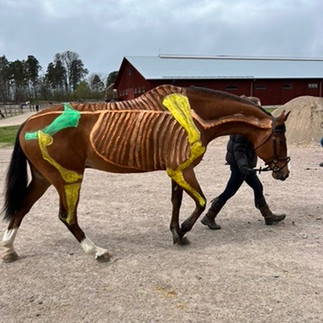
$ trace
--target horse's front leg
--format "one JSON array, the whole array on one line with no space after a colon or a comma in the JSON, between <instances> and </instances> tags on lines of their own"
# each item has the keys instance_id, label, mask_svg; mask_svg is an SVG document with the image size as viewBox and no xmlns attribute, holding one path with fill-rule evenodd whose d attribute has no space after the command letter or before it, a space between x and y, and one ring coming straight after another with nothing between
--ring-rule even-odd
<instances>
[{"instance_id":1,"label":"horse's front leg","mask_svg":"<svg viewBox=\"0 0 323 323\"><path fill-rule=\"evenodd\" d=\"M206 204L206 200L204 195L196 178L193 168L188 168L190 169L185 169L183 172L183 176L188 186L185 190L193 199L195 201L196 207L192 214L182 223L181 228L181 232L183 236L189 231L190 231L195 223L199 217L203 212L205 210Z\"/></svg>"},{"instance_id":2,"label":"horse's front leg","mask_svg":"<svg viewBox=\"0 0 323 323\"><path fill-rule=\"evenodd\" d=\"M172 222L174 226L171 226L171 232L172 231L174 243L183 242L187 242L182 239L186 233L191 230L193 226L199 217L205 209L206 205L206 201L205 197L195 176L193 168L187 168L182 171L168 172L174 181L192 197L196 204L196 207L192 214L183 222L181 228L178 227L178 218L180 205L174 204L178 206L177 213L174 213L176 209L173 202L173 212ZM174 237L174 231L177 232ZM175 228L177 230L172 230Z\"/></svg>"},{"instance_id":3,"label":"horse's front leg","mask_svg":"<svg viewBox=\"0 0 323 323\"><path fill-rule=\"evenodd\" d=\"M172 190L171 199L173 208L172 209L172 216L170 224L170 231L172 232L173 238L173 242L174 244L179 243L181 242L182 236L180 229L179 222L179 216L181 204L182 203L183 191L182 187L179 185L173 180L172 181Z\"/></svg>"},{"instance_id":4,"label":"horse's front leg","mask_svg":"<svg viewBox=\"0 0 323 323\"><path fill-rule=\"evenodd\" d=\"M200 205L198 201L194 201L196 202L196 207L192 214L183 222L180 230L183 237L188 231L190 231L199 217L203 212L205 210L205 206Z\"/></svg>"}]
</instances>

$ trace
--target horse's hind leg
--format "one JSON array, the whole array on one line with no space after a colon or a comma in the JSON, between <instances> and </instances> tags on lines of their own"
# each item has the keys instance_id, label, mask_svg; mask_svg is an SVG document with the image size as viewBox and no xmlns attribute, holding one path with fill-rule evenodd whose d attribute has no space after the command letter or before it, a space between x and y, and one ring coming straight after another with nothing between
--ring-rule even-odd
<instances>
[{"instance_id":1,"label":"horse's hind leg","mask_svg":"<svg viewBox=\"0 0 323 323\"><path fill-rule=\"evenodd\" d=\"M66 226L69 230L74 236L81 245L82 248L86 254L94 255L96 260L104 262L110 260L110 255L107 250L99 247L94 244L85 234L78 224L77 219L77 207L79 200L79 194L81 186L80 182L70 184L66 184L57 188L60 197L60 201L59 218Z\"/></svg>"},{"instance_id":2,"label":"horse's hind leg","mask_svg":"<svg viewBox=\"0 0 323 323\"><path fill-rule=\"evenodd\" d=\"M95 254L96 259L104 261L108 260L110 256L106 250L98 247L86 237L84 233L77 223L77 207L79 200L79 196L84 170L84 161L80 158L74 158L73 161L73 169L69 168L66 168L62 161L59 162L52 157L56 155L54 149L51 156L46 148L51 144L47 144L47 140L52 139L40 133L41 136L39 140L41 147L41 151L44 161L43 163L38 162L38 167L47 179L56 189L59 195L60 201L59 218L67 227L70 231L80 243L84 251L88 254ZM65 162L73 158L70 154L65 154Z\"/></svg>"},{"instance_id":3,"label":"horse's hind leg","mask_svg":"<svg viewBox=\"0 0 323 323\"><path fill-rule=\"evenodd\" d=\"M24 217L29 211L34 204L45 192L50 185L50 183L40 174L31 166L32 175L32 179L30 183L27 188L26 195L22 207L15 216L10 222L8 227L4 234L2 241L3 250L2 253L2 257L3 261L8 262L16 261L19 257L15 250L13 245L19 228L22 221Z\"/></svg>"}]
</instances>

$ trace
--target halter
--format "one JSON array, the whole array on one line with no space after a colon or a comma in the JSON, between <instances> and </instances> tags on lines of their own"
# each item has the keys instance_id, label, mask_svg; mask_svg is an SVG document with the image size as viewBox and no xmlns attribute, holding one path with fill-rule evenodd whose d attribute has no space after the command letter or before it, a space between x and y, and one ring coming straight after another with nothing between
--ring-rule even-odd
<instances>
[{"instance_id":1,"label":"halter","mask_svg":"<svg viewBox=\"0 0 323 323\"><path fill-rule=\"evenodd\" d=\"M281 133L285 133L285 128L276 128L276 120L274 117L272 124L272 130L270 134L263 141L263 142L258 145L254 150L255 151L260 147L263 145L273 136L273 144L274 158L270 161L265 163L265 165L269 165L268 166L264 168L260 167L259 169L254 169L255 171L259 171L259 173L263 172L264 171L268 171L272 170L274 173L279 172L287 165L290 160L290 156L284 157L278 157L277 150L276 138L275 134ZM280 161L286 161L284 165L281 167L278 162Z\"/></svg>"}]
</instances>

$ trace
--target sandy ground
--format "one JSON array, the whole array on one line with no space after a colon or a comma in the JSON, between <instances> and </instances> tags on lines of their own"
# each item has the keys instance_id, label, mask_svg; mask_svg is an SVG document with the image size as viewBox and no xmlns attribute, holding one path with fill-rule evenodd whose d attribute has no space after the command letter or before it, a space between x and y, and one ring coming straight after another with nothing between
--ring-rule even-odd
<instances>
[{"instance_id":1,"label":"sandy ground","mask_svg":"<svg viewBox=\"0 0 323 323\"><path fill-rule=\"evenodd\" d=\"M291 164L291 176L284 182L274 180L269 173L260 174L268 203L274 211L284 211L287 215L285 221L273 226L266 226L258 211L253 205L252 189L245 185L225 206L218 219L223 229L214 232L206 228L198 221L191 232L187 235L191 243L185 246L173 245L171 234L168 230L171 210L170 193L170 181L164 172L119 175L90 170L86 171L79 209L79 222L89 237L100 246L107 248L112 255L110 263L98 263L91 257L84 254L77 242L58 219L58 198L53 188L49 189L24 220L16 240L16 249L22 258L14 263L0 263L0 322L229 322L276 322L323 322L323 265L323 167L318 166L323 160L323 149L318 146L309 148L290 148ZM228 166L224 165L225 145L226 139L222 138L210 145L204 159L196 169L198 179L209 201L223 190L229 175ZM0 149L0 186L2 191L11 149ZM195 206L186 195L183 201L181 220L185 219ZM1 233L5 230L7 223L0 221ZM0 204L4 200L1 193Z\"/></svg>"},{"instance_id":2,"label":"sandy ground","mask_svg":"<svg viewBox=\"0 0 323 323\"><path fill-rule=\"evenodd\" d=\"M33 112L26 112L20 115L15 116L11 117L4 118L0 118L0 127L4 127L18 125L22 124L25 120L36 113L37 112L31 111Z\"/></svg>"}]
</instances>

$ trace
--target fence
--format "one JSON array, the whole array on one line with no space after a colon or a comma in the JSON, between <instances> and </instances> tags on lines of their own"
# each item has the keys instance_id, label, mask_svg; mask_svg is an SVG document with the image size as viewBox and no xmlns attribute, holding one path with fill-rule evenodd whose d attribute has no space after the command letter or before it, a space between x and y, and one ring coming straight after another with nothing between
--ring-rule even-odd
<instances>
[{"instance_id":1,"label":"fence","mask_svg":"<svg viewBox=\"0 0 323 323\"><path fill-rule=\"evenodd\" d=\"M33 111L37 111L41 109L49 107L51 105L50 103L38 104L38 108L36 104L1 104L0 102L0 119L14 116L25 113L26 112Z\"/></svg>"}]
</instances>

